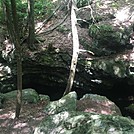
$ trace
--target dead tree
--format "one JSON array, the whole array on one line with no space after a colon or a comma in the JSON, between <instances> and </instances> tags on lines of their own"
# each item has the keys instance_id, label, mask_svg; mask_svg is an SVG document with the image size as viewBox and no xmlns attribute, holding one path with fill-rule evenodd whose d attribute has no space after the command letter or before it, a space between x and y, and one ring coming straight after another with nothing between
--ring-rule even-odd
<instances>
[{"instance_id":1,"label":"dead tree","mask_svg":"<svg viewBox=\"0 0 134 134\"><path fill-rule=\"evenodd\" d=\"M76 2L75 4L74 0L71 0L71 23L72 29L73 45L73 53L71 63L70 72L67 84L66 89L64 93L64 95L68 94L71 90L73 85L75 75L78 58L79 50L79 40L77 28L77 20L75 11L76 9Z\"/></svg>"}]
</instances>

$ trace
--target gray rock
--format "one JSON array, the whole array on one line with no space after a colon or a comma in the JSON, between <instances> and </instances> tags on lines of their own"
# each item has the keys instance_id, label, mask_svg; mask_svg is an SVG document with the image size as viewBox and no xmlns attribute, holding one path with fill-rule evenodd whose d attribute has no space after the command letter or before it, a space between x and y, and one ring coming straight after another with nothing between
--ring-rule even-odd
<instances>
[{"instance_id":1,"label":"gray rock","mask_svg":"<svg viewBox=\"0 0 134 134\"><path fill-rule=\"evenodd\" d=\"M27 89L22 90L22 100L27 103L37 103L40 99L39 95L38 94L34 89L29 88ZM13 91L12 91L4 94L5 99L8 100L12 99L16 99L17 90Z\"/></svg>"},{"instance_id":2,"label":"gray rock","mask_svg":"<svg viewBox=\"0 0 134 134\"><path fill-rule=\"evenodd\" d=\"M106 97L94 94L87 94L83 96L84 97L80 99L77 103L77 109L78 111L91 112L102 114L111 115L121 115L120 109L117 107L115 103L106 98Z\"/></svg>"},{"instance_id":3,"label":"gray rock","mask_svg":"<svg viewBox=\"0 0 134 134\"><path fill-rule=\"evenodd\" d=\"M59 100L57 101L52 102L46 107L45 111L48 115L48 116L44 118L40 124L35 128L34 134L133 134L134 132L134 121L128 118L120 116L107 115L95 113L88 113L81 111L76 111L76 100L77 96L75 92L71 92ZM109 100L104 97L95 95L85 95L82 100L89 98L93 101L104 103L108 101Z\"/></svg>"},{"instance_id":4,"label":"gray rock","mask_svg":"<svg viewBox=\"0 0 134 134\"><path fill-rule=\"evenodd\" d=\"M76 101L77 97L76 92L72 92L68 94L59 100L57 101L50 102L46 107L44 111L45 113L50 114L56 114L60 112L67 111L71 111L76 110Z\"/></svg>"},{"instance_id":5,"label":"gray rock","mask_svg":"<svg viewBox=\"0 0 134 134\"><path fill-rule=\"evenodd\" d=\"M82 112L78 112L74 111L70 112L65 111L54 115L49 116L43 120L41 124L35 129L34 134L133 134L134 132L134 121L130 119L124 117L118 116L113 116L94 114L86 113Z\"/></svg>"},{"instance_id":6,"label":"gray rock","mask_svg":"<svg viewBox=\"0 0 134 134\"><path fill-rule=\"evenodd\" d=\"M49 102L50 101L50 97L47 95L39 94L40 99L41 101L45 101Z\"/></svg>"}]
</instances>

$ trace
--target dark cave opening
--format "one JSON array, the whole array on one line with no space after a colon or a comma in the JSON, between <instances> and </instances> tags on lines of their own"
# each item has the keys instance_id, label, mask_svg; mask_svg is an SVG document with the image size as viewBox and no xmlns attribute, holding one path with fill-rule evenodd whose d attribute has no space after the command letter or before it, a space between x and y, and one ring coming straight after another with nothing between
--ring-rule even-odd
<instances>
[{"instance_id":1,"label":"dark cave opening","mask_svg":"<svg viewBox=\"0 0 134 134\"><path fill-rule=\"evenodd\" d=\"M128 82L128 80L124 79L120 80L118 80L113 84L112 88L109 89L105 88L102 89L101 87L95 90L93 93L100 95L105 96L116 104L120 109L123 116L130 117L133 119L134 119L134 114L133 112L126 109L130 104L134 104L134 85L130 85Z\"/></svg>"},{"instance_id":2,"label":"dark cave opening","mask_svg":"<svg viewBox=\"0 0 134 134\"><path fill-rule=\"evenodd\" d=\"M129 116L134 119L134 113L129 112L126 108L127 107L131 104L134 103L134 85L129 85L127 80L123 79L124 80L117 80L117 82L113 83L113 84L112 88L108 89L106 88L108 87L103 88L100 86L95 87L95 90L88 90L86 89L73 87L73 89L72 90L77 92L78 99L82 97L84 95L88 93L96 94L101 95L106 97L112 101L120 108L122 115L127 117ZM26 88L32 88L36 90L39 94L44 94L49 96L51 101L54 101L60 99L62 97L66 87L66 85L61 83L61 84L54 83L50 84L42 82L39 82L38 77L35 78L37 79L27 79L26 77L26 80L23 85L23 89Z\"/></svg>"}]
</instances>

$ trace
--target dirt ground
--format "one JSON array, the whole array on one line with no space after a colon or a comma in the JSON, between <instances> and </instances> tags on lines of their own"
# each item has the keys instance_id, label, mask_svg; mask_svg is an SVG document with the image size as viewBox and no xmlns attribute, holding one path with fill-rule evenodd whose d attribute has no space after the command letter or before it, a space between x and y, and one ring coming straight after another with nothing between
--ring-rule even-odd
<instances>
[{"instance_id":1,"label":"dirt ground","mask_svg":"<svg viewBox=\"0 0 134 134\"><path fill-rule=\"evenodd\" d=\"M41 121L42 119L46 117L46 115L43 111L43 110L47 103L44 101L40 101L39 103L35 104L24 104L23 103L21 112L20 117L19 119L14 119L15 115L15 104L16 104L15 100L10 100L5 103L3 108L1 109L0 110L0 134L30 134L34 132L35 127L37 127Z\"/></svg>"}]
</instances>

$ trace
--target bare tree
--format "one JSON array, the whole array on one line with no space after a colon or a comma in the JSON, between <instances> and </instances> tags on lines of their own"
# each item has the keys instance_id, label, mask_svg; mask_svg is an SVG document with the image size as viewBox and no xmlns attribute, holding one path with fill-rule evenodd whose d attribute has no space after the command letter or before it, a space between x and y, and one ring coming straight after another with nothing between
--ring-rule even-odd
<instances>
[{"instance_id":1,"label":"bare tree","mask_svg":"<svg viewBox=\"0 0 134 134\"><path fill-rule=\"evenodd\" d=\"M77 27L77 20L75 11L76 9L76 4L74 0L71 0L71 22L72 28L73 44L73 52L71 64L70 72L67 84L66 89L64 93L64 95L68 94L71 90L73 85L75 74L77 63L79 51L79 41Z\"/></svg>"}]
</instances>

